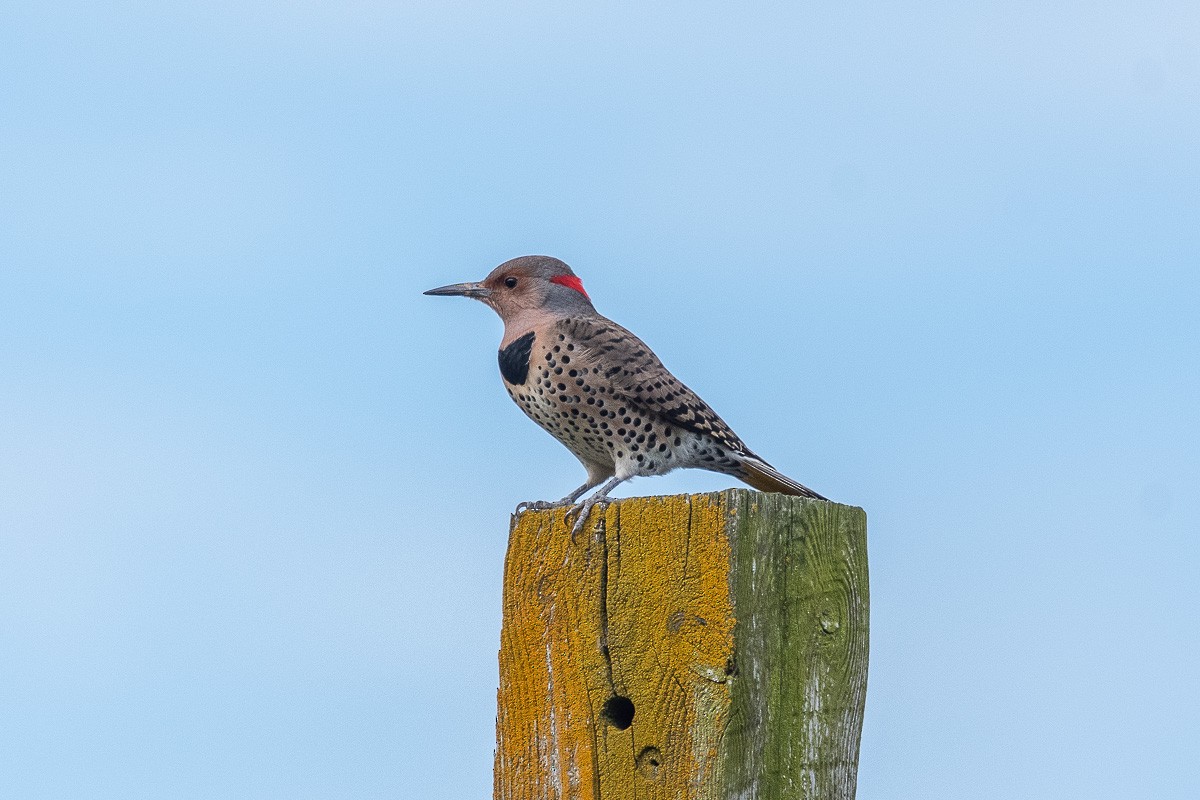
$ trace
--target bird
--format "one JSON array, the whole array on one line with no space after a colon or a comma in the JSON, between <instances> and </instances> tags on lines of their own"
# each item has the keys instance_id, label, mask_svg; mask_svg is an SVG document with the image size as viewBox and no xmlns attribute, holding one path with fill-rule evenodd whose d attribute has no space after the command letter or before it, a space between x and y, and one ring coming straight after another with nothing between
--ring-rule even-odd
<instances>
[{"instance_id":1,"label":"bird","mask_svg":"<svg viewBox=\"0 0 1200 800\"><path fill-rule=\"evenodd\" d=\"M697 468L729 475L759 490L822 500L828 499L785 475L749 449L712 408L670 372L639 337L597 311L580 279L565 262L549 256L531 255L512 259L497 266L483 281L446 285L423 293L432 296L461 296L481 301L496 311L505 326L498 353L499 370L506 391L523 412L571 451L586 470L586 482L557 502L536 501L519 504L516 511L572 506L573 537L581 530L593 507L608 505L610 491L633 477L661 475L678 468Z\"/></svg>"}]
</instances>

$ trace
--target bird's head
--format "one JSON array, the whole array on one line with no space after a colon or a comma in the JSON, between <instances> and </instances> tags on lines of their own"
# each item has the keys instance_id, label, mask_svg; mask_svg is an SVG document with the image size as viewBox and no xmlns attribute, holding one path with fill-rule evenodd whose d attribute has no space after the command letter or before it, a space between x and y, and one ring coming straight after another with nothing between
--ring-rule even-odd
<instances>
[{"instance_id":1,"label":"bird's head","mask_svg":"<svg viewBox=\"0 0 1200 800\"><path fill-rule=\"evenodd\" d=\"M493 308L506 323L516 318L534 314L569 315L583 313L594 313L594 308L580 280L564 262L548 256L524 256L507 261L497 267L481 282L453 284L426 291L426 295L471 297L480 300Z\"/></svg>"}]
</instances>

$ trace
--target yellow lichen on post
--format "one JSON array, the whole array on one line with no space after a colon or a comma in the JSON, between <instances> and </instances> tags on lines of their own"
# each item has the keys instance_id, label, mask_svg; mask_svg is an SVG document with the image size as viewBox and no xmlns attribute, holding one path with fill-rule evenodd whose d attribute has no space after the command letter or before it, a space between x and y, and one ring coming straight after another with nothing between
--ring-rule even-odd
<instances>
[{"instance_id":1,"label":"yellow lichen on post","mask_svg":"<svg viewBox=\"0 0 1200 800\"><path fill-rule=\"evenodd\" d=\"M719 763L717 752L730 705L727 678L732 667L734 622L729 589L730 552L724 504L713 495L625 499L607 508L602 525L597 518L573 543L562 511L524 514L513 522L506 565L498 705L495 795L506 800L541 798L693 798L718 784L710 773Z\"/></svg>"},{"instance_id":2,"label":"yellow lichen on post","mask_svg":"<svg viewBox=\"0 0 1200 800\"><path fill-rule=\"evenodd\" d=\"M715 768L718 740L729 705L729 691L725 684L732 657L734 623L728 589L729 545L722 512L710 497L673 496L626 501L609 509L603 536L607 543L609 585L605 631L612 671L611 694L630 700L638 724L622 730L606 717L601 739L602 797L620 798L641 798L679 798L696 796L689 788L708 784L706 772Z\"/></svg>"}]
</instances>

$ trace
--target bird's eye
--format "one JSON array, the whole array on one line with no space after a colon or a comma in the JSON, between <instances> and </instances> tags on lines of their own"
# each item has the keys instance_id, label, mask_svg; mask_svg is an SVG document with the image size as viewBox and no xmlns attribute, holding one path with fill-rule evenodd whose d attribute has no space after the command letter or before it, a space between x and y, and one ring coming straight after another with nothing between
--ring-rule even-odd
<instances>
[{"instance_id":1,"label":"bird's eye","mask_svg":"<svg viewBox=\"0 0 1200 800\"><path fill-rule=\"evenodd\" d=\"M518 278L509 276L504 281L504 285L509 288L514 288L518 282Z\"/></svg>"}]
</instances>

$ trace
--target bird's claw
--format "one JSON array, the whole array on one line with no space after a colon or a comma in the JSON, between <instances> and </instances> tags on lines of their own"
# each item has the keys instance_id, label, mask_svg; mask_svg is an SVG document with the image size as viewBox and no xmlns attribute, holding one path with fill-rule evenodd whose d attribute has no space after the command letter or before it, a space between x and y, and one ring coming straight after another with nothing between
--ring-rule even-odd
<instances>
[{"instance_id":1,"label":"bird's claw","mask_svg":"<svg viewBox=\"0 0 1200 800\"><path fill-rule=\"evenodd\" d=\"M593 497L583 501L574 506L567 514L567 518L576 517L571 530L571 536L572 544L576 542L577 537L582 530L588 519L593 508L598 508L603 512L612 501L606 497Z\"/></svg>"},{"instance_id":2,"label":"bird's claw","mask_svg":"<svg viewBox=\"0 0 1200 800\"><path fill-rule=\"evenodd\" d=\"M536 511L545 510L557 507L557 504L546 501L522 501L515 507L514 514L518 516L526 511Z\"/></svg>"},{"instance_id":3,"label":"bird's claw","mask_svg":"<svg viewBox=\"0 0 1200 800\"><path fill-rule=\"evenodd\" d=\"M513 513L518 516L526 511L538 511L555 509L573 505L572 501L569 497L556 501L523 501L518 504Z\"/></svg>"}]
</instances>

